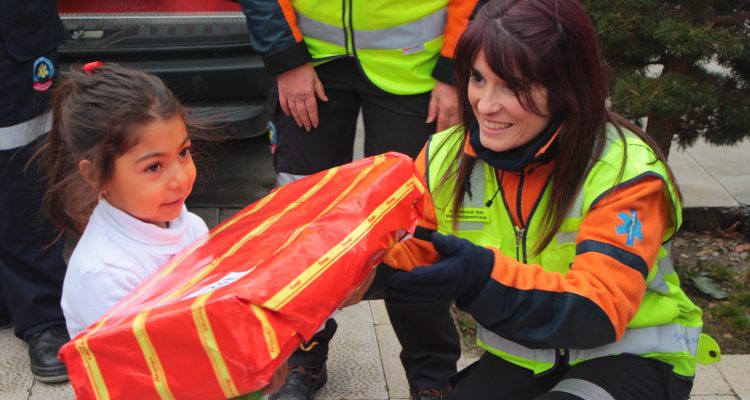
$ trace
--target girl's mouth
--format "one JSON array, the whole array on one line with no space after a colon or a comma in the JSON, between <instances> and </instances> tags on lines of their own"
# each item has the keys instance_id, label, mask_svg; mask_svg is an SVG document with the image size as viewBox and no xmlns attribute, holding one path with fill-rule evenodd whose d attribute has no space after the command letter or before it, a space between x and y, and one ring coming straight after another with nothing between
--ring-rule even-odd
<instances>
[{"instance_id":1,"label":"girl's mouth","mask_svg":"<svg viewBox=\"0 0 750 400\"><path fill-rule=\"evenodd\" d=\"M166 203L161 204L166 207L175 207L183 205L184 199L181 198L172 202Z\"/></svg>"}]
</instances>

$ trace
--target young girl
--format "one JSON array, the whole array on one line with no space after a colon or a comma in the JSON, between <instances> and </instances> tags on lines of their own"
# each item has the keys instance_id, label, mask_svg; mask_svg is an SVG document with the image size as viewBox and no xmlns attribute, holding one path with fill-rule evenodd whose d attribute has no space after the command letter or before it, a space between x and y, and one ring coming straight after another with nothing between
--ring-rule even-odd
<instances>
[{"instance_id":1,"label":"young girl","mask_svg":"<svg viewBox=\"0 0 750 400\"><path fill-rule=\"evenodd\" d=\"M430 303L450 299L477 319L477 343L487 351L478 362L458 375L449 399L534 399L557 400L590 399L685 399L689 396L697 362L716 362L719 352L701 332L701 310L685 296L670 260L669 242L681 223L681 198L664 158L648 135L606 108L608 93L601 49L589 17L577 0L495 0L484 5L457 44L455 61L462 120L457 128L434 135L418 158L433 200L422 227L442 233L418 234L389 253L388 264L403 269L429 264L433 265L395 274L388 292L394 301Z\"/></svg>"},{"instance_id":2,"label":"young girl","mask_svg":"<svg viewBox=\"0 0 750 400\"><path fill-rule=\"evenodd\" d=\"M88 64L84 69L73 70L60 83L53 100L53 128L43 152L50 179L50 188L45 200L45 210L58 226L81 237L70 259L63 286L62 306L70 336L74 337L171 259L179 250L208 232L207 225L197 216L187 211L184 204L196 178L196 169L190 152L191 140L185 125L183 107L159 78L139 71L115 65Z\"/></svg>"},{"instance_id":3,"label":"young girl","mask_svg":"<svg viewBox=\"0 0 750 400\"><path fill-rule=\"evenodd\" d=\"M183 107L159 78L143 72L111 64L92 63L79 70L72 70L56 90L53 102L53 129L40 153L44 156L50 179L50 187L45 200L45 210L60 228L81 236L70 259L63 286L62 306L71 338L76 336L145 280L183 248L207 233L207 226L200 217L187 211L184 202L191 192L196 176L196 168L191 155L191 139L185 123ZM281 365L265 392L275 391L283 382L287 366Z\"/></svg>"}]
</instances>

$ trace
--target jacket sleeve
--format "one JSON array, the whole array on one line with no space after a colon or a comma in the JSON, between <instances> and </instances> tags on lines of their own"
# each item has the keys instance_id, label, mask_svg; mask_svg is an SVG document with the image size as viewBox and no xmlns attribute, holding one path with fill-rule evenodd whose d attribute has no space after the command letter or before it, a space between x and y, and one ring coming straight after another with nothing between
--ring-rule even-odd
<instances>
[{"instance_id":1,"label":"jacket sleeve","mask_svg":"<svg viewBox=\"0 0 750 400\"><path fill-rule=\"evenodd\" d=\"M669 219L663 181L658 177L647 175L635 181L618 187L601 198L590 210L582 222L576 240L576 254L568 273L545 272L540 265L523 264L495 249L495 262L490 279L475 300L465 308L486 328L502 336L532 348L590 348L610 343L620 339L637 311L645 293L647 277L656 260Z\"/></svg>"},{"instance_id":2,"label":"jacket sleeve","mask_svg":"<svg viewBox=\"0 0 750 400\"><path fill-rule=\"evenodd\" d=\"M433 70L432 74L433 78L446 83L453 84L453 70L452 61L457 43L467 26L470 18L487 0L449 0L447 7L447 19L443 35L444 41L438 60Z\"/></svg>"},{"instance_id":3,"label":"jacket sleeve","mask_svg":"<svg viewBox=\"0 0 750 400\"><path fill-rule=\"evenodd\" d=\"M311 61L311 56L303 39L302 34L297 25L296 16L290 0L239 0L245 15L252 47L262 55L264 64L268 72L274 76Z\"/></svg>"},{"instance_id":4,"label":"jacket sleeve","mask_svg":"<svg viewBox=\"0 0 750 400\"><path fill-rule=\"evenodd\" d=\"M411 271L414 267L434 264L437 258L437 254L430 240L431 233L437 229L437 225L434 208L431 197L428 190L424 197L423 219L420 221L413 237L397 244L392 248L383 260L385 264L393 268L407 271ZM415 162L417 170L424 180L426 168L426 146L416 158Z\"/></svg>"}]
</instances>

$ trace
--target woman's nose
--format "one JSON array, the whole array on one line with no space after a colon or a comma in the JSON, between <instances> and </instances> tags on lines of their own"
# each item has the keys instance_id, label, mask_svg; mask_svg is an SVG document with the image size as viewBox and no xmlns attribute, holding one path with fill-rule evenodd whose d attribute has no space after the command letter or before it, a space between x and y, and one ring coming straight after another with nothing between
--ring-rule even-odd
<instances>
[{"instance_id":1,"label":"woman's nose","mask_svg":"<svg viewBox=\"0 0 750 400\"><path fill-rule=\"evenodd\" d=\"M501 100L497 94L494 91L486 90L479 99L477 106L478 113L487 114L491 114L499 111L502 107Z\"/></svg>"}]
</instances>

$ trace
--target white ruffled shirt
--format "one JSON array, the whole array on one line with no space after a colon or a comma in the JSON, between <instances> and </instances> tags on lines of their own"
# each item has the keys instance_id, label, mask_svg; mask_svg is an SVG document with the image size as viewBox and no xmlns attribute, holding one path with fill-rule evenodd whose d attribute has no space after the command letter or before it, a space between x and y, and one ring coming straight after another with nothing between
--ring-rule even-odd
<instances>
[{"instance_id":1,"label":"white ruffled shirt","mask_svg":"<svg viewBox=\"0 0 750 400\"><path fill-rule=\"evenodd\" d=\"M177 219L170 221L168 228L162 228L142 221L109 204L102 199L94 210L84 231L71 256L64 281L61 305L66 320L67 328L71 338L96 321L108 310L159 269L170 261L175 254L207 233L208 229L204 221L196 215L187 211L185 205Z\"/></svg>"}]
</instances>

